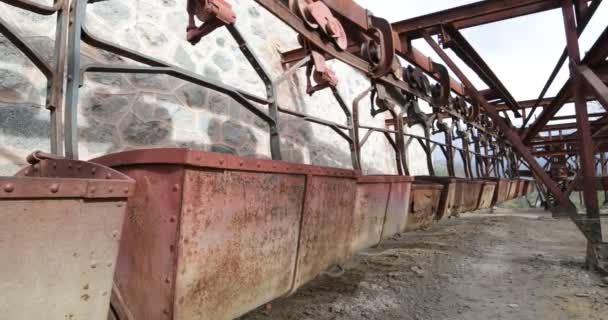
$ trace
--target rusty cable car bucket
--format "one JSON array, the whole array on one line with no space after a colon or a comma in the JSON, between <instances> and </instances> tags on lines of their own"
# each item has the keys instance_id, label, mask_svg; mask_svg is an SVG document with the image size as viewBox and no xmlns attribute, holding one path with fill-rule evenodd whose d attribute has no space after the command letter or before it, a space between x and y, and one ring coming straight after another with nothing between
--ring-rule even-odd
<instances>
[{"instance_id":1,"label":"rusty cable car bucket","mask_svg":"<svg viewBox=\"0 0 608 320\"><path fill-rule=\"evenodd\" d=\"M479 201L477 209L488 209L492 207L495 196L497 194L498 182L483 178L485 179L481 180L484 182L480 195Z\"/></svg>"},{"instance_id":2,"label":"rusty cable car bucket","mask_svg":"<svg viewBox=\"0 0 608 320\"><path fill-rule=\"evenodd\" d=\"M436 216L438 211L442 193L444 186L440 184L426 181L421 181L415 180L412 186L409 210L409 215L407 220L406 231L411 231L425 228L430 226L436 220Z\"/></svg>"},{"instance_id":3,"label":"rusty cable car bucket","mask_svg":"<svg viewBox=\"0 0 608 320\"><path fill-rule=\"evenodd\" d=\"M509 188L510 184L509 179L503 178L484 178L487 180L496 182L496 186L494 195L493 197L491 206L495 206L506 201L508 197L509 193Z\"/></svg>"},{"instance_id":4,"label":"rusty cable car bucket","mask_svg":"<svg viewBox=\"0 0 608 320\"><path fill-rule=\"evenodd\" d=\"M94 163L62 159L38 152L27 158L31 164L13 177L0 177L0 251L6 257L0 265L0 282L3 290L0 294L0 309L4 319L82 319L105 320L108 312L113 279L127 200L134 192L134 181L119 172Z\"/></svg>"},{"instance_id":5,"label":"rusty cable car bucket","mask_svg":"<svg viewBox=\"0 0 608 320\"><path fill-rule=\"evenodd\" d=\"M130 215L125 224L118 261L112 305L118 314L130 315L124 319L232 319L279 297L287 295L331 266L342 263L350 256L357 187L355 171L296 164L272 160L263 160L183 149L150 149L131 151L102 157L94 161L114 168L137 180L137 192L128 206ZM405 193L395 193L405 197Z\"/></svg>"},{"instance_id":6,"label":"rusty cable car bucket","mask_svg":"<svg viewBox=\"0 0 608 320\"><path fill-rule=\"evenodd\" d=\"M442 185L444 187L442 191L435 219L438 220L442 220L459 214L460 210L462 196L461 187L462 181L459 179L454 177L434 176L416 176L417 181L426 181Z\"/></svg>"},{"instance_id":7,"label":"rusty cable car bucket","mask_svg":"<svg viewBox=\"0 0 608 320\"><path fill-rule=\"evenodd\" d=\"M403 176L362 176L357 179L357 192L351 242L351 249L352 253L377 245L384 239L389 238L406 230L409 207L411 187L415 177Z\"/></svg>"}]
</instances>

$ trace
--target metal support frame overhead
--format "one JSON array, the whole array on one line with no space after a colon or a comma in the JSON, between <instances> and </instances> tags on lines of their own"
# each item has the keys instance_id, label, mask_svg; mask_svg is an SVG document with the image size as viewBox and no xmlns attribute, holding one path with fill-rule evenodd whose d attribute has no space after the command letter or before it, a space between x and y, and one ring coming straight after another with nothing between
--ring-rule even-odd
<instances>
[{"instance_id":1,"label":"metal support frame overhead","mask_svg":"<svg viewBox=\"0 0 608 320\"><path fill-rule=\"evenodd\" d=\"M281 113L330 128L349 144L353 170L362 170L361 148L373 133L383 134L395 152L395 160L399 174L409 175L405 149L413 143L418 143L425 152L430 173L434 175L433 152L440 150L446 158L448 174L455 175L454 160L459 155L463 162L466 177L517 176L521 164L529 168L545 196L556 200L589 241L588 258L597 264L604 257L596 189L596 154L608 152L608 112L589 113L586 102L596 100L608 111L608 26L582 59L577 40L602 2L598 0L485 0L391 24L349 0L320 0L315 2L327 6L324 18L344 23L343 35L332 28L313 28L306 16L294 9L292 0L255 0L259 4L299 33L303 48L283 53L283 61L293 66L274 81L233 23L219 24L226 28L265 86L263 97L216 81L97 37L89 32L84 24L87 4L99 0L53 0L53 6L42 5L29 0L0 0L15 7L44 15L58 14L53 68L12 29L7 22L0 18L0 30L44 75L48 80L47 107L51 113L51 145L53 154L65 154L72 159L78 159L78 106L80 89L88 72L164 74L226 94L269 125L270 152L274 160L282 159L278 120ZM459 31L463 29L553 9L562 9L567 45L537 100L517 101L481 56ZM314 79L318 86L313 91L329 88L345 116L345 123L337 123L280 107L275 89L302 67L322 66L323 58L338 60L366 74L370 79L371 89L364 91L353 103L352 115L348 103L337 89L331 71ZM575 187L574 183L567 185L551 176L550 162L559 156L572 171L571 154L580 157L576 181L582 181L587 217L579 216L567 196ZM81 65L80 51L82 43L125 57L144 65ZM384 129L359 124L359 102L366 96L372 96L372 115L386 112L389 116ZM450 49L488 85L488 89L479 92L446 50ZM555 97L545 98L547 90L566 61L570 64L570 77ZM422 37L455 75L457 79L451 77L444 66L437 63L412 46L412 40ZM555 116L566 103L575 103L576 115ZM404 125L423 125L424 136L406 134ZM525 118L521 130L513 127L508 111ZM422 113L417 107L418 100L427 101L432 109L431 113ZM402 68L396 56L402 57L415 67ZM445 142L432 141L433 135L439 133L445 135ZM444 48L433 38L435 34L442 37ZM548 164L543 168L536 157L543 157ZM532 124L532 119L539 107L543 109ZM429 77L438 80L437 87L430 84ZM605 173L606 161L601 158L600 165ZM551 121L577 121L555 124Z\"/></svg>"}]
</instances>

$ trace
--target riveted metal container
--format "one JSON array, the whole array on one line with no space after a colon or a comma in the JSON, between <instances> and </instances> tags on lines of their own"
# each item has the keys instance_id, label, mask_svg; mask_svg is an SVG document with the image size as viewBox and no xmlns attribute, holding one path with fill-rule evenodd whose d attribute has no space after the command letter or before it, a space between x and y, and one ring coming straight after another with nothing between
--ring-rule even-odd
<instances>
[{"instance_id":1,"label":"riveted metal container","mask_svg":"<svg viewBox=\"0 0 608 320\"><path fill-rule=\"evenodd\" d=\"M492 201L492 206L495 206L506 201L509 195L509 190L510 184L509 179L501 178L486 178L486 180L492 181L496 182L496 188Z\"/></svg>"},{"instance_id":2,"label":"riveted metal container","mask_svg":"<svg viewBox=\"0 0 608 320\"><path fill-rule=\"evenodd\" d=\"M115 292L112 303L119 314L129 315L128 320L181 319L233 319L276 298L286 295L330 266L342 262L349 255L357 184L354 171L293 164L280 161L262 160L182 149L153 149L133 151L111 155L95 160L123 172L137 181L138 191L129 205L129 217L125 224L115 279Z\"/></svg>"},{"instance_id":3,"label":"riveted metal container","mask_svg":"<svg viewBox=\"0 0 608 320\"><path fill-rule=\"evenodd\" d=\"M494 181L484 179L483 181L483 185L479 200L478 209L487 209L492 207L493 199L494 199L497 188L498 183Z\"/></svg>"},{"instance_id":4,"label":"riveted metal container","mask_svg":"<svg viewBox=\"0 0 608 320\"><path fill-rule=\"evenodd\" d=\"M353 225L353 231L351 241L351 251L354 252L377 245L382 239L390 237L404 230L407 222L411 185L414 178L402 176L362 176L357 178L357 193Z\"/></svg>"},{"instance_id":5,"label":"riveted metal container","mask_svg":"<svg viewBox=\"0 0 608 320\"><path fill-rule=\"evenodd\" d=\"M464 180L453 177L429 176L416 176L417 181L425 181L439 184L444 187L442 191L435 219L438 220L449 218L451 216L455 216L459 214L461 205L462 205L463 195L462 189L464 182Z\"/></svg>"},{"instance_id":6,"label":"riveted metal container","mask_svg":"<svg viewBox=\"0 0 608 320\"><path fill-rule=\"evenodd\" d=\"M108 314L113 278L127 199L134 191L134 181L120 173L105 167L87 162L37 157L28 159L32 165L22 170L15 177L0 177L0 250L3 256L0 266L0 318L15 320L46 319L82 319L105 320Z\"/></svg>"},{"instance_id":7,"label":"riveted metal container","mask_svg":"<svg viewBox=\"0 0 608 320\"><path fill-rule=\"evenodd\" d=\"M438 210L442 192L444 187L440 184L415 180L412 186L410 204L410 209L406 227L406 231L410 231L428 227L435 221Z\"/></svg>"},{"instance_id":8,"label":"riveted metal container","mask_svg":"<svg viewBox=\"0 0 608 320\"><path fill-rule=\"evenodd\" d=\"M466 182L462 189L462 193L463 201L461 207L461 213L474 211L478 209L479 202L485 182L486 181L480 180L462 179Z\"/></svg>"}]
</instances>

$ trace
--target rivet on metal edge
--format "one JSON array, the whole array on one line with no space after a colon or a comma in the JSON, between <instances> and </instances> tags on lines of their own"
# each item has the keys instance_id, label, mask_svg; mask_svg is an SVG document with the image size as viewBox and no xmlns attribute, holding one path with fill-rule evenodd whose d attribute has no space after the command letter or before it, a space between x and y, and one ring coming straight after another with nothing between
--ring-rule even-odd
<instances>
[{"instance_id":1,"label":"rivet on metal edge","mask_svg":"<svg viewBox=\"0 0 608 320\"><path fill-rule=\"evenodd\" d=\"M175 222L176 221L176 217L175 216L171 216L169 220L171 223Z\"/></svg>"},{"instance_id":2,"label":"rivet on metal edge","mask_svg":"<svg viewBox=\"0 0 608 320\"><path fill-rule=\"evenodd\" d=\"M13 184L9 183L4 186L4 191L8 193L9 193L13 192L15 187L14 186Z\"/></svg>"},{"instance_id":3,"label":"rivet on metal edge","mask_svg":"<svg viewBox=\"0 0 608 320\"><path fill-rule=\"evenodd\" d=\"M27 177L28 175L29 177L30 173L29 169L26 169L24 173Z\"/></svg>"},{"instance_id":4,"label":"rivet on metal edge","mask_svg":"<svg viewBox=\"0 0 608 320\"><path fill-rule=\"evenodd\" d=\"M219 161L220 165L223 165L224 163L224 159L220 159Z\"/></svg>"},{"instance_id":5,"label":"rivet on metal edge","mask_svg":"<svg viewBox=\"0 0 608 320\"><path fill-rule=\"evenodd\" d=\"M261 167L261 163L259 162L256 163L256 164L259 169Z\"/></svg>"},{"instance_id":6,"label":"rivet on metal edge","mask_svg":"<svg viewBox=\"0 0 608 320\"><path fill-rule=\"evenodd\" d=\"M113 193L114 189L111 187L109 187L108 190L109 193Z\"/></svg>"},{"instance_id":7,"label":"rivet on metal edge","mask_svg":"<svg viewBox=\"0 0 608 320\"><path fill-rule=\"evenodd\" d=\"M50 191L53 193L57 193L59 190L59 184L54 183L54 185L53 183L50 187Z\"/></svg>"},{"instance_id":8,"label":"rivet on metal edge","mask_svg":"<svg viewBox=\"0 0 608 320\"><path fill-rule=\"evenodd\" d=\"M173 187L173 192L178 192L180 188L178 184L175 184Z\"/></svg>"},{"instance_id":9,"label":"rivet on metal edge","mask_svg":"<svg viewBox=\"0 0 608 320\"><path fill-rule=\"evenodd\" d=\"M107 173L106 175L106 179L111 179L111 173Z\"/></svg>"},{"instance_id":10,"label":"rivet on metal edge","mask_svg":"<svg viewBox=\"0 0 608 320\"><path fill-rule=\"evenodd\" d=\"M92 174L95 175L97 170L96 168L92 168L91 171Z\"/></svg>"},{"instance_id":11,"label":"rivet on metal edge","mask_svg":"<svg viewBox=\"0 0 608 320\"><path fill-rule=\"evenodd\" d=\"M245 163L241 160L239 163L240 166L243 166L244 164Z\"/></svg>"},{"instance_id":12,"label":"rivet on metal edge","mask_svg":"<svg viewBox=\"0 0 608 320\"><path fill-rule=\"evenodd\" d=\"M126 195L127 194L129 193L129 188L124 188L123 191Z\"/></svg>"}]
</instances>

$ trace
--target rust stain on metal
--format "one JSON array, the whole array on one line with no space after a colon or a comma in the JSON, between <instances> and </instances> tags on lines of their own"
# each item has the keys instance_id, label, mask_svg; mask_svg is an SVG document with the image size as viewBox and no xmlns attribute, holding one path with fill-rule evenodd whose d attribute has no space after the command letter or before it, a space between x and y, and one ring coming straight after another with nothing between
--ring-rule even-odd
<instances>
[{"instance_id":1,"label":"rust stain on metal","mask_svg":"<svg viewBox=\"0 0 608 320\"><path fill-rule=\"evenodd\" d=\"M341 263L350 255L350 242L353 226L353 219L356 188L356 180L333 177L308 176L310 189L306 191L305 208L303 213L299 247L298 259L294 284L294 290L314 278L322 271L333 265Z\"/></svg>"},{"instance_id":2,"label":"rust stain on metal","mask_svg":"<svg viewBox=\"0 0 608 320\"><path fill-rule=\"evenodd\" d=\"M461 212L471 212L477 210L478 208L480 198L484 184L484 181L480 180L464 180L466 185L464 191L462 192L463 196L463 202L461 208Z\"/></svg>"},{"instance_id":3,"label":"rust stain on metal","mask_svg":"<svg viewBox=\"0 0 608 320\"><path fill-rule=\"evenodd\" d=\"M403 179L391 183L390 195L382 234L382 238L385 239L393 236L394 235L405 231L409 212L410 199L411 195L412 179Z\"/></svg>"},{"instance_id":4,"label":"rust stain on metal","mask_svg":"<svg viewBox=\"0 0 608 320\"><path fill-rule=\"evenodd\" d=\"M190 169L186 175L179 243L175 301L175 319L233 319L261 305L288 293L291 289L296 258L298 233L306 177L281 174L265 174L245 172L213 171Z\"/></svg>"},{"instance_id":5,"label":"rust stain on metal","mask_svg":"<svg viewBox=\"0 0 608 320\"><path fill-rule=\"evenodd\" d=\"M3 210L0 216L0 251L11 258L0 263L0 281L3 289L0 295L0 309L4 318L11 319L63 319L68 316L78 319L89 319L106 320L108 310L113 277L128 193L123 195L98 194L92 197L88 191L92 185L106 188L119 185L132 191L134 182L118 172L93 164L57 159L36 159L33 164L19 172L17 177L0 177L0 184L5 187L0 192L0 202ZM112 180L89 177L85 179L75 170L60 172L46 170L55 167L67 167L68 163L97 168L101 171L112 172ZM25 300L34 303L30 308L23 307Z\"/></svg>"},{"instance_id":6,"label":"rust stain on metal","mask_svg":"<svg viewBox=\"0 0 608 320\"><path fill-rule=\"evenodd\" d=\"M429 182L415 181L412 187L411 193L410 208L406 229L406 231L411 231L427 227L431 225L435 219L439 205L440 198L444 187L440 184L431 183Z\"/></svg>"},{"instance_id":7,"label":"rust stain on metal","mask_svg":"<svg viewBox=\"0 0 608 320\"><path fill-rule=\"evenodd\" d=\"M381 240L382 234L391 188L390 182L366 182L360 179L357 184L355 209L353 217L352 228L351 249L353 253L378 244Z\"/></svg>"},{"instance_id":8,"label":"rust stain on metal","mask_svg":"<svg viewBox=\"0 0 608 320\"><path fill-rule=\"evenodd\" d=\"M436 220L445 219L459 214L462 200L461 180L451 177L427 176L418 176L417 180L427 181L439 184L444 186L440 199L436 215Z\"/></svg>"},{"instance_id":9,"label":"rust stain on metal","mask_svg":"<svg viewBox=\"0 0 608 320\"><path fill-rule=\"evenodd\" d=\"M492 202L494 198L495 192L496 194L497 183L495 182L490 181L486 180L483 185L479 200L478 209L487 209L492 207Z\"/></svg>"},{"instance_id":10,"label":"rust stain on metal","mask_svg":"<svg viewBox=\"0 0 608 320\"><path fill-rule=\"evenodd\" d=\"M494 206L507 200L509 191L509 181L508 179L500 178L490 178L487 180L493 181L497 183L496 188L492 202L492 206Z\"/></svg>"},{"instance_id":11,"label":"rust stain on metal","mask_svg":"<svg viewBox=\"0 0 608 320\"><path fill-rule=\"evenodd\" d=\"M126 166L117 168L137 181L137 190L135 195L129 202L127 208L127 215L124 226L115 276L116 289L122 298L121 302L125 304L120 307L137 319L163 319L173 314L173 283L176 261L176 250L178 222L171 222L171 217L179 215L181 204L181 194L171 191L175 184L181 184L183 179L183 170L178 167L162 165L148 166L144 165L130 167ZM165 284L167 278L171 281Z\"/></svg>"}]
</instances>

